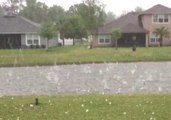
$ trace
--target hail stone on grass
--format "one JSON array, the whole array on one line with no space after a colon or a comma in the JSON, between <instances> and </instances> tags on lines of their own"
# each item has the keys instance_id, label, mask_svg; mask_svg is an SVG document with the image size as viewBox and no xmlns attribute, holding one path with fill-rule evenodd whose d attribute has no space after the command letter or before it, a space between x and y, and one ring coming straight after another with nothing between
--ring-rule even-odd
<instances>
[{"instance_id":1,"label":"hail stone on grass","mask_svg":"<svg viewBox=\"0 0 171 120\"><path fill-rule=\"evenodd\" d=\"M82 104L81 107L84 107L84 104Z\"/></svg>"},{"instance_id":2,"label":"hail stone on grass","mask_svg":"<svg viewBox=\"0 0 171 120\"><path fill-rule=\"evenodd\" d=\"M66 111L65 114L68 114L68 111Z\"/></svg>"},{"instance_id":3,"label":"hail stone on grass","mask_svg":"<svg viewBox=\"0 0 171 120\"><path fill-rule=\"evenodd\" d=\"M150 117L150 120L156 120L156 118L152 117Z\"/></svg>"},{"instance_id":4,"label":"hail stone on grass","mask_svg":"<svg viewBox=\"0 0 171 120\"><path fill-rule=\"evenodd\" d=\"M89 109L86 109L86 113L89 112Z\"/></svg>"},{"instance_id":5,"label":"hail stone on grass","mask_svg":"<svg viewBox=\"0 0 171 120\"><path fill-rule=\"evenodd\" d=\"M33 107L33 104L30 104L30 107Z\"/></svg>"},{"instance_id":6,"label":"hail stone on grass","mask_svg":"<svg viewBox=\"0 0 171 120\"><path fill-rule=\"evenodd\" d=\"M123 115L126 115L128 113L124 112L123 111Z\"/></svg>"},{"instance_id":7,"label":"hail stone on grass","mask_svg":"<svg viewBox=\"0 0 171 120\"><path fill-rule=\"evenodd\" d=\"M17 120L20 120L19 116L18 118L17 116Z\"/></svg>"}]
</instances>

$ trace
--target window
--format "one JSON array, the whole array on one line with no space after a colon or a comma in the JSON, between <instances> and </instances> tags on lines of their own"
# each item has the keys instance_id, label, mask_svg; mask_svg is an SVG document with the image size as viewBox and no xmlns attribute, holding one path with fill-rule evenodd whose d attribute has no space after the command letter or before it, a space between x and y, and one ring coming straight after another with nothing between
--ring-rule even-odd
<instances>
[{"instance_id":1,"label":"window","mask_svg":"<svg viewBox=\"0 0 171 120\"><path fill-rule=\"evenodd\" d=\"M34 35L33 40L34 45L39 45L39 36L38 35Z\"/></svg>"},{"instance_id":2,"label":"window","mask_svg":"<svg viewBox=\"0 0 171 120\"><path fill-rule=\"evenodd\" d=\"M40 45L40 37L37 35L26 35L26 45L30 46L31 45Z\"/></svg>"},{"instance_id":3,"label":"window","mask_svg":"<svg viewBox=\"0 0 171 120\"><path fill-rule=\"evenodd\" d=\"M153 15L153 22L157 22L158 20L158 16L157 15Z\"/></svg>"},{"instance_id":4,"label":"window","mask_svg":"<svg viewBox=\"0 0 171 120\"><path fill-rule=\"evenodd\" d=\"M31 39L28 39L27 42L27 44L32 45L33 44Z\"/></svg>"},{"instance_id":5,"label":"window","mask_svg":"<svg viewBox=\"0 0 171 120\"><path fill-rule=\"evenodd\" d=\"M165 15L164 18L164 22L169 22L169 15Z\"/></svg>"},{"instance_id":6,"label":"window","mask_svg":"<svg viewBox=\"0 0 171 120\"><path fill-rule=\"evenodd\" d=\"M170 15L166 14L156 14L154 15L153 16L153 23L169 23L170 19Z\"/></svg>"},{"instance_id":7,"label":"window","mask_svg":"<svg viewBox=\"0 0 171 120\"><path fill-rule=\"evenodd\" d=\"M39 40L34 40L34 45L38 45L39 44Z\"/></svg>"},{"instance_id":8,"label":"window","mask_svg":"<svg viewBox=\"0 0 171 120\"><path fill-rule=\"evenodd\" d=\"M110 43L110 39L105 39L105 43Z\"/></svg>"},{"instance_id":9,"label":"window","mask_svg":"<svg viewBox=\"0 0 171 120\"><path fill-rule=\"evenodd\" d=\"M150 42L153 43L159 43L159 36L158 36L154 33L153 33L150 38Z\"/></svg>"},{"instance_id":10,"label":"window","mask_svg":"<svg viewBox=\"0 0 171 120\"><path fill-rule=\"evenodd\" d=\"M98 39L99 44L110 44L110 39L111 39L110 35L100 35Z\"/></svg>"},{"instance_id":11,"label":"window","mask_svg":"<svg viewBox=\"0 0 171 120\"><path fill-rule=\"evenodd\" d=\"M31 45L32 43L32 35L27 35L27 43Z\"/></svg>"},{"instance_id":12,"label":"window","mask_svg":"<svg viewBox=\"0 0 171 120\"><path fill-rule=\"evenodd\" d=\"M101 38L99 41L100 43L104 43L104 39Z\"/></svg>"}]
</instances>

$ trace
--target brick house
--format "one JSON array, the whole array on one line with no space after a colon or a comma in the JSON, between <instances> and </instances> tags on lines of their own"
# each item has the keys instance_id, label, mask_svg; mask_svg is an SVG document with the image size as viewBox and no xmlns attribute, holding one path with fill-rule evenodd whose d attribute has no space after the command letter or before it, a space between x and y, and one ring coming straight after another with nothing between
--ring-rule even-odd
<instances>
[{"instance_id":1,"label":"brick house","mask_svg":"<svg viewBox=\"0 0 171 120\"><path fill-rule=\"evenodd\" d=\"M94 47L104 47L111 46L114 44L112 40L111 39L111 34L113 29L116 28L120 28L122 32L122 37L119 41L118 39L118 45L124 47L129 47L133 45L133 36L136 36L137 46L143 47L154 46L158 46L159 44L159 37L155 35L154 30L157 28L164 26L168 28L169 28L170 33L170 37L164 38L163 43L163 45L167 46L171 45L171 8L158 4L147 10L140 13L132 12L129 13L111 22L106 24L98 29L98 31L96 35L93 35L93 42L92 42Z\"/></svg>"}]
</instances>

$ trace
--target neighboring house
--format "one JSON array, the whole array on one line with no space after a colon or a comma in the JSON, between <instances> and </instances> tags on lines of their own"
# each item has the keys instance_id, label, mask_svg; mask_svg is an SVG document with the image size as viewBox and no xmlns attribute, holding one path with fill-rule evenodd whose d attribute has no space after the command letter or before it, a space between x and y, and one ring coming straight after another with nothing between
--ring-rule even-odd
<instances>
[{"instance_id":1,"label":"neighboring house","mask_svg":"<svg viewBox=\"0 0 171 120\"><path fill-rule=\"evenodd\" d=\"M149 35L149 40L148 42L149 46L158 45L159 45L159 37L155 35L154 30L157 28L164 26L169 29L170 34L169 36L164 38L163 43L163 45L168 46L170 46L171 44L171 8L169 8L165 6L158 4L160 5L157 5L147 10L142 13L141 13L140 17L142 22L142 26L149 31L148 37Z\"/></svg>"},{"instance_id":2,"label":"neighboring house","mask_svg":"<svg viewBox=\"0 0 171 120\"><path fill-rule=\"evenodd\" d=\"M125 47L129 47L133 45L133 37L136 36L136 40L137 46L141 46L145 47L157 45L158 47L159 43L159 37L155 35L154 30L157 28L164 26L168 28L169 28L170 32L171 33L171 8L169 8L159 4L141 13L131 12L109 23L98 29L98 31L97 35L93 35L93 46L96 47L113 46L114 44L111 39L111 34L113 29L116 28L120 28L122 32L122 38L118 40L118 45L121 46ZM163 45L171 45L171 35L170 33L170 37L166 38L164 38L163 43Z\"/></svg>"},{"instance_id":3,"label":"neighboring house","mask_svg":"<svg viewBox=\"0 0 171 120\"><path fill-rule=\"evenodd\" d=\"M45 47L46 45L46 40L41 37L40 38L39 32L40 34L40 25L25 18L20 16L10 15L0 15L0 47L1 49L18 48L27 48L35 46L40 47ZM54 46L57 45L57 39L55 40L51 40L50 42L50 46Z\"/></svg>"}]
</instances>

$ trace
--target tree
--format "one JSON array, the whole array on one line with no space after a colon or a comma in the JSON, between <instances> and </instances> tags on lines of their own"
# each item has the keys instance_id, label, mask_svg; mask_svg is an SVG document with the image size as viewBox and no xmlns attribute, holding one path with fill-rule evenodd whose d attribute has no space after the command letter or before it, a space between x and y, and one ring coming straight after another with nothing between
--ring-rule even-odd
<instances>
[{"instance_id":1,"label":"tree","mask_svg":"<svg viewBox=\"0 0 171 120\"><path fill-rule=\"evenodd\" d=\"M130 12L129 10L123 10L120 16L119 17L119 18L123 16L124 16Z\"/></svg>"},{"instance_id":2,"label":"tree","mask_svg":"<svg viewBox=\"0 0 171 120\"><path fill-rule=\"evenodd\" d=\"M112 21L116 19L116 15L112 12L108 12L106 15L106 18L105 23L111 22Z\"/></svg>"},{"instance_id":3,"label":"tree","mask_svg":"<svg viewBox=\"0 0 171 120\"><path fill-rule=\"evenodd\" d=\"M84 9L85 5L84 3L79 3L81 4L76 4L71 6L67 12L68 15L80 15L84 14L85 11L81 10ZM83 12L83 13L82 14L82 12Z\"/></svg>"},{"instance_id":4,"label":"tree","mask_svg":"<svg viewBox=\"0 0 171 120\"><path fill-rule=\"evenodd\" d=\"M65 16L65 10L60 6L55 5L53 6L48 9L48 13L47 16L48 20L55 22L61 20L59 19Z\"/></svg>"},{"instance_id":5,"label":"tree","mask_svg":"<svg viewBox=\"0 0 171 120\"><path fill-rule=\"evenodd\" d=\"M170 32L169 33L169 29L163 26L161 27L157 28L154 30L154 34L155 32L156 36L159 36L159 40L161 48L163 45L163 39L164 37L168 37Z\"/></svg>"},{"instance_id":6,"label":"tree","mask_svg":"<svg viewBox=\"0 0 171 120\"><path fill-rule=\"evenodd\" d=\"M35 22L39 23L43 23L48 21L48 16L47 18L48 12L48 7L45 3L37 2L37 0L26 0L26 7L23 8L23 9L20 13L22 16L27 18Z\"/></svg>"},{"instance_id":7,"label":"tree","mask_svg":"<svg viewBox=\"0 0 171 120\"><path fill-rule=\"evenodd\" d=\"M103 4L99 4L101 3L97 0L83 0L84 6L85 4L83 11L84 9L84 14L81 15L84 21L84 23L86 27L86 28L91 35L95 33L99 27L103 25L105 20L106 15L104 10L104 6Z\"/></svg>"},{"instance_id":8,"label":"tree","mask_svg":"<svg viewBox=\"0 0 171 120\"><path fill-rule=\"evenodd\" d=\"M0 5L0 15L4 13L2 12L4 12L2 7Z\"/></svg>"},{"instance_id":9,"label":"tree","mask_svg":"<svg viewBox=\"0 0 171 120\"><path fill-rule=\"evenodd\" d=\"M79 4L77 4L73 6L72 5L69 11L71 11L68 13L72 14L76 14L80 16L81 16L82 22L85 27L86 30L88 35L92 38L91 36L94 34L96 34L98 28L103 25L105 21L106 15L104 8L104 5L102 4L97 0L83 0L83 2ZM91 38L90 41L90 46L92 46L91 43L92 43L92 39Z\"/></svg>"},{"instance_id":10,"label":"tree","mask_svg":"<svg viewBox=\"0 0 171 120\"><path fill-rule=\"evenodd\" d=\"M117 50L118 47L118 38L119 40L122 36L122 33L120 29L118 28L116 28L112 30L112 35L111 33L112 40L116 41L115 42L115 46Z\"/></svg>"},{"instance_id":11,"label":"tree","mask_svg":"<svg viewBox=\"0 0 171 120\"><path fill-rule=\"evenodd\" d=\"M36 7L36 13L35 11L36 18L36 22L42 23L47 22L48 22L48 16L47 18L48 12L48 7L45 3L39 2L37 2Z\"/></svg>"},{"instance_id":12,"label":"tree","mask_svg":"<svg viewBox=\"0 0 171 120\"><path fill-rule=\"evenodd\" d=\"M97 30L98 28L104 24L106 16L106 14L104 10L104 5L99 3L99 1L97 0L83 0L83 2L79 4L74 4L76 5L71 6L68 12L68 14L72 15L74 14L75 16L75 14L80 16L86 29L89 34L90 36L90 34L94 34Z\"/></svg>"},{"instance_id":13,"label":"tree","mask_svg":"<svg viewBox=\"0 0 171 120\"><path fill-rule=\"evenodd\" d=\"M75 39L80 39L84 37L86 37L87 33L86 35L86 30L85 30L81 20L80 16L76 15L70 15L72 16L67 16L62 20L60 24L61 24L60 31L60 35L61 33L62 38L72 38L73 40L73 45L75 45Z\"/></svg>"},{"instance_id":14,"label":"tree","mask_svg":"<svg viewBox=\"0 0 171 120\"><path fill-rule=\"evenodd\" d=\"M5 12L9 13L7 14L11 14L15 15L19 13L22 9L23 8L23 4L24 0L6 0L6 2L3 2L1 5L1 6Z\"/></svg>"},{"instance_id":15,"label":"tree","mask_svg":"<svg viewBox=\"0 0 171 120\"><path fill-rule=\"evenodd\" d=\"M143 8L139 7L140 6L137 6L134 11L139 13L143 11Z\"/></svg>"},{"instance_id":16,"label":"tree","mask_svg":"<svg viewBox=\"0 0 171 120\"><path fill-rule=\"evenodd\" d=\"M45 22L47 23L42 24L40 34L42 37L46 39L46 49L50 48L49 47L49 43L50 39L54 38L56 35L57 34L55 25L54 24L50 22Z\"/></svg>"},{"instance_id":17,"label":"tree","mask_svg":"<svg viewBox=\"0 0 171 120\"><path fill-rule=\"evenodd\" d=\"M65 16L65 12L63 8L60 6L55 5L51 7L48 7L45 3L39 2L36 1L38 0L26 0L26 5L20 13L23 16L35 22L39 23L43 23L49 21L54 22L59 21L60 18Z\"/></svg>"},{"instance_id":18,"label":"tree","mask_svg":"<svg viewBox=\"0 0 171 120\"><path fill-rule=\"evenodd\" d=\"M26 5L20 13L22 16L27 18L35 22L38 22L36 19L37 16L36 15L37 10L36 9L37 0L26 0Z\"/></svg>"}]
</instances>

